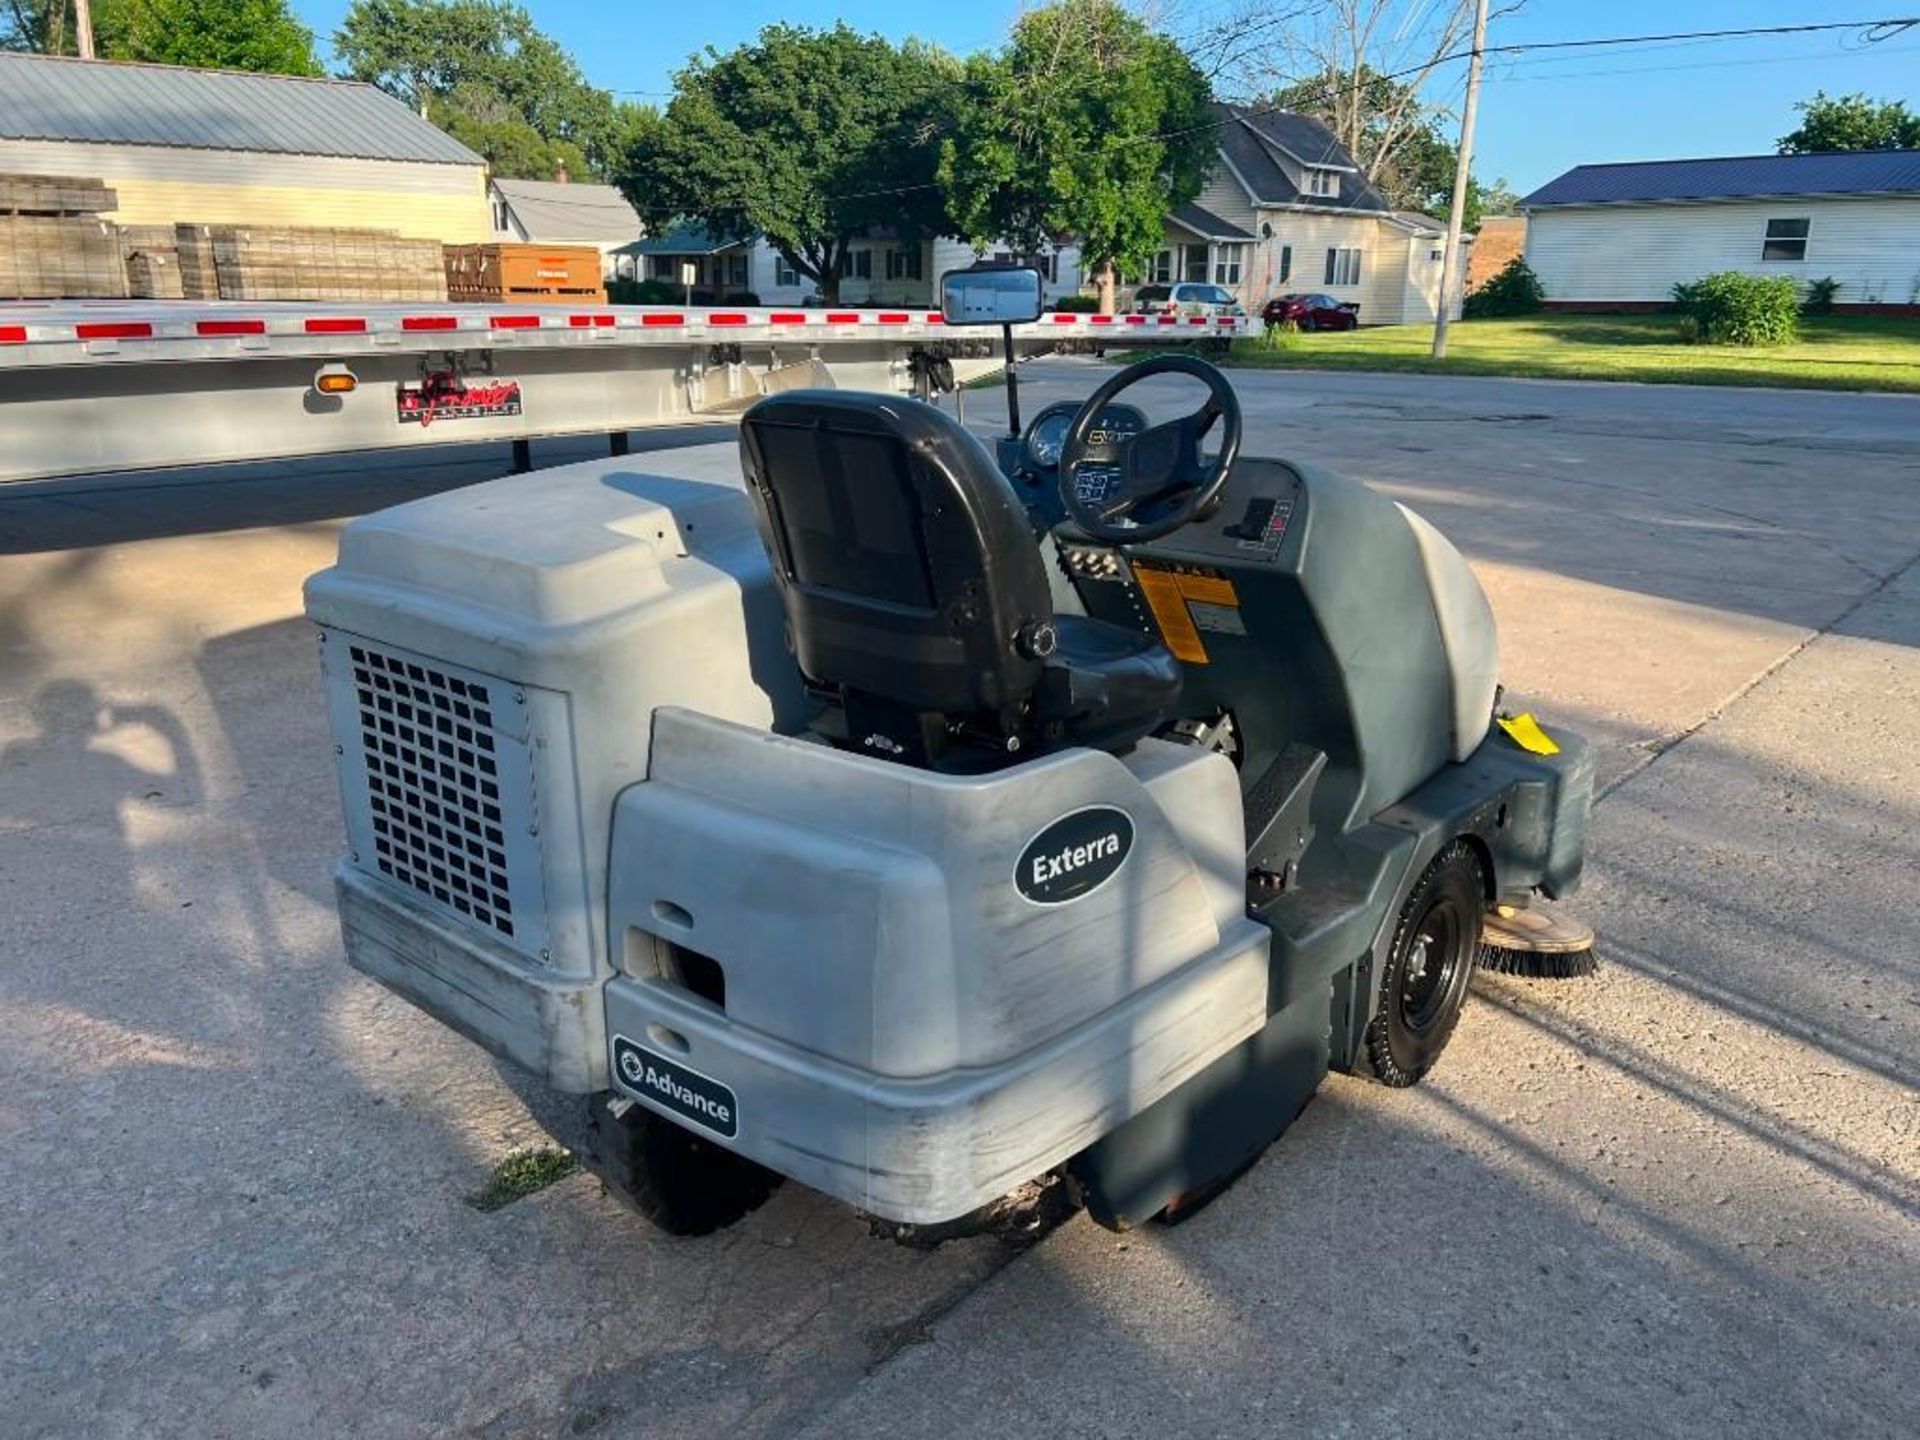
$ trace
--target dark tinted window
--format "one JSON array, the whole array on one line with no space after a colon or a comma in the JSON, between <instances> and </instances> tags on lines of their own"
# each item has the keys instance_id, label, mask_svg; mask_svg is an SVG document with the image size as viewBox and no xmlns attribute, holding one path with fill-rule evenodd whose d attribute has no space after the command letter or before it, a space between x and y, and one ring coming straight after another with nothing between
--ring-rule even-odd
<instances>
[{"instance_id":1,"label":"dark tinted window","mask_svg":"<svg viewBox=\"0 0 1920 1440\"><path fill-rule=\"evenodd\" d=\"M915 487L909 477L907 449L894 437L764 424L757 431L764 463L775 476L778 508L794 578L802 584L926 610L934 608Z\"/></svg>"},{"instance_id":2,"label":"dark tinted window","mask_svg":"<svg viewBox=\"0 0 1920 1440\"><path fill-rule=\"evenodd\" d=\"M1136 301L1164 301L1169 297L1170 289L1167 285L1148 285L1140 288L1136 293Z\"/></svg>"}]
</instances>

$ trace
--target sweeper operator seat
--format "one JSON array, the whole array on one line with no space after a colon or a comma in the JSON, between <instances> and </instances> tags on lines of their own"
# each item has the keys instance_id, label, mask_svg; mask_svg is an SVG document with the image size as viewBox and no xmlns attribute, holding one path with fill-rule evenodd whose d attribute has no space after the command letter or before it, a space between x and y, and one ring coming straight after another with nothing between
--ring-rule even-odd
<instances>
[{"instance_id":1,"label":"sweeper operator seat","mask_svg":"<svg viewBox=\"0 0 1920 1440\"><path fill-rule=\"evenodd\" d=\"M1044 565L1020 502L981 441L945 413L912 399L824 390L796 390L763 399L742 417L742 465L788 622L789 643L809 686L829 703L817 729L848 748L916 764L976 769L998 757L1008 764L1062 744L1122 750L1161 724L1181 685L1180 665L1155 638L1117 624L1054 613Z\"/></svg>"}]
</instances>

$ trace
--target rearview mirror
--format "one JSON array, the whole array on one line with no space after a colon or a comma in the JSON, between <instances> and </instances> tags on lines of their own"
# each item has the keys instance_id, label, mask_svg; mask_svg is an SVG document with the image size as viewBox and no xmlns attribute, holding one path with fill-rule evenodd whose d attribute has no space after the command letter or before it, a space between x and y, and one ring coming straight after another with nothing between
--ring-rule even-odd
<instances>
[{"instance_id":1,"label":"rearview mirror","mask_svg":"<svg viewBox=\"0 0 1920 1440\"><path fill-rule=\"evenodd\" d=\"M945 273L941 280L941 305L943 317L947 324L1022 324L1038 320L1044 306L1040 272L1029 266L977 266Z\"/></svg>"}]
</instances>

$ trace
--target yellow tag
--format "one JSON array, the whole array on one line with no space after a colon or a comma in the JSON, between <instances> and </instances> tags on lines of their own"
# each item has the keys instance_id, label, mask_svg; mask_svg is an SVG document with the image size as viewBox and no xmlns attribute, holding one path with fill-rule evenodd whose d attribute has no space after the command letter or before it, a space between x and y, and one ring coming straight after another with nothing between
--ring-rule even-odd
<instances>
[{"instance_id":1,"label":"yellow tag","mask_svg":"<svg viewBox=\"0 0 1920 1440\"><path fill-rule=\"evenodd\" d=\"M1210 604L1238 608L1237 595L1231 583L1223 577L1180 572L1177 576L1180 591L1185 598Z\"/></svg>"},{"instance_id":2,"label":"yellow tag","mask_svg":"<svg viewBox=\"0 0 1920 1440\"><path fill-rule=\"evenodd\" d=\"M1171 573L1135 565L1134 577L1158 624L1168 649L1177 658L1188 663L1207 664L1208 656L1182 596L1179 580Z\"/></svg>"},{"instance_id":3,"label":"yellow tag","mask_svg":"<svg viewBox=\"0 0 1920 1440\"><path fill-rule=\"evenodd\" d=\"M1497 717L1497 723L1520 747L1532 753L1543 755L1554 755L1560 753L1560 747L1542 728L1531 713L1527 712L1515 717Z\"/></svg>"}]
</instances>

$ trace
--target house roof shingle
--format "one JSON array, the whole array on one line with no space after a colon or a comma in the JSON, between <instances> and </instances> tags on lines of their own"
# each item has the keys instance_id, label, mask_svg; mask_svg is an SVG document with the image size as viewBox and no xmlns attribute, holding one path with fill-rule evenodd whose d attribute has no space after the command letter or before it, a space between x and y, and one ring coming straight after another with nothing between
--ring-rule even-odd
<instances>
[{"instance_id":1,"label":"house roof shingle","mask_svg":"<svg viewBox=\"0 0 1920 1440\"><path fill-rule=\"evenodd\" d=\"M1749 198L1920 193L1920 150L1884 150L1793 155L1766 155L1584 165L1575 167L1528 195L1521 204L1529 209L1568 205L1635 204Z\"/></svg>"},{"instance_id":2,"label":"house roof shingle","mask_svg":"<svg viewBox=\"0 0 1920 1440\"><path fill-rule=\"evenodd\" d=\"M534 242L567 240L623 242L639 239L644 230L637 213L618 189L609 185L503 178L495 178L492 183Z\"/></svg>"},{"instance_id":3,"label":"house roof shingle","mask_svg":"<svg viewBox=\"0 0 1920 1440\"><path fill-rule=\"evenodd\" d=\"M363 83L0 52L0 138L186 148L478 165L484 160L381 90Z\"/></svg>"},{"instance_id":4,"label":"house roof shingle","mask_svg":"<svg viewBox=\"0 0 1920 1440\"><path fill-rule=\"evenodd\" d=\"M1217 103L1212 107L1220 126L1220 147L1228 162L1251 190L1255 205L1307 205L1384 213L1389 207L1384 197L1361 175L1351 155L1328 127L1308 116L1266 108ZM1340 170L1337 196L1303 195L1271 152L1275 148L1304 165L1332 167Z\"/></svg>"},{"instance_id":5,"label":"house roof shingle","mask_svg":"<svg viewBox=\"0 0 1920 1440\"><path fill-rule=\"evenodd\" d=\"M1250 233L1197 204L1190 203L1177 207L1171 214L1170 219L1181 227L1206 238L1234 241L1250 241L1254 238Z\"/></svg>"}]
</instances>

